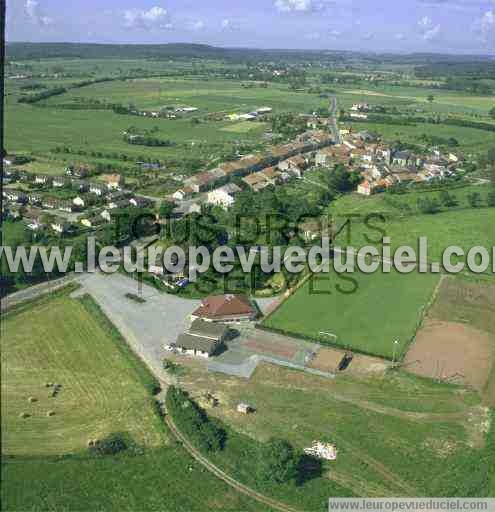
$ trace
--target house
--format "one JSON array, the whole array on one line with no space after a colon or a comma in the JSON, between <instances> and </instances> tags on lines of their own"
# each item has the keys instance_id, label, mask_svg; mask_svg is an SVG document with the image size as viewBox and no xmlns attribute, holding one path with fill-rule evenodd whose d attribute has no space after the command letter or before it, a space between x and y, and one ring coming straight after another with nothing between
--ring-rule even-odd
<instances>
[{"instance_id":1,"label":"house","mask_svg":"<svg viewBox=\"0 0 495 512\"><path fill-rule=\"evenodd\" d=\"M75 206L72 201L60 201L58 205L58 208L59 210L71 213L75 210Z\"/></svg>"},{"instance_id":2,"label":"house","mask_svg":"<svg viewBox=\"0 0 495 512\"><path fill-rule=\"evenodd\" d=\"M90 187L88 182L75 178L71 180L71 186L76 190L79 192L88 192Z\"/></svg>"},{"instance_id":3,"label":"house","mask_svg":"<svg viewBox=\"0 0 495 512\"><path fill-rule=\"evenodd\" d=\"M64 187L65 186L70 183L65 177L61 176L58 176L53 178L53 182L52 183L53 187L58 188Z\"/></svg>"},{"instance_id":4,"label":"house","mask_svg":"<svg viewBox=\"0 0 495 512\"><path fill-rule=\"evenodd\" d=\"M234 204L235 200L234 196L241 191L240 187L239 187L233 183L229 183L208 193L207 196L206 203L216 205L226 209L230 207Z\"/></svg>"},{"instance_id":5,"label":"house","mask_svg":"<svg viewBox=\"0 0 495 512\"><path fill-rule=\"evenodd\" d=\"M66 233L67 232L71 229L71 225L63 218L59 217L55 217L52 221L50 225L51 229L57 233L62 234Z\"/></svg>"},{"instance_id":6,"label":"house","mask_svg":"<svg viewBox=\"0 0 495 512\"><path fill-rule=\"evenodd\" d=\"M34 181L35 184L46 185L52 183L52 177L45 175L36 175Z\"/></svg>"},{"instance_id":7,"label":"house","mask_svg":"<svg viewBox=\"0 0 495 512\"><path fill-rule=\"evenodd\" d=\"M415 162L416 158L414 156L410 151L405 150L403 151L398 151L393 154L392 159L392 164L400 166L405 167Z\"/></svg>"},{"instance_id":8,"label":"house","mask_svg":"<svg viewBox=\"0 0 495 512\"><path fill-rule=\"evenodd\" d=\"M175 344L175 349L187 354L201 357L208 358L218 352L223 345L229 331L228 327L222 324L209 322L199 319L193 321L189 329L183 334L179 335Z\"/></svg>"},{"instance_id":9,"label":"house","mask_svg":"<svg viewBox=\"0 0 495 512\"><path fill-rule=\"evenodd\" d=\"M3 193L8 200L13 202L17 202L23 204L24 204L28 201L28 197L27 196L23 191L11 189L8 189L3 191Z\"/></svg>"},{"instance_id":10,"label":"house","mask_svg":"<svg viewBox=\"0 0 495 512\"><path fill-rule=\"evenodd\" d=\"M110 222L111 222L112 218L111 214L110 209L106 209L101 212L101 216L105 221Z\"/></svg>"},{"instance_id":11,"label":"house","mask_svg":"<svg viewBox=\"0 0 495 512\"><path fill-rule=\"evenodd\" d=\"M254 191L258 192L258 191L262 190L272 184L269 180L267 180L266 176L261 173L255 173L242 178L242 181L247 185Z\"/></svg>"},{"instance_id":12,"label":"house","mask_svg":"<svg viewBox=\"0 0 495 512\"><path fill-rule=\"evenodd\" d=\"M291 171L299 177L301 177L304 170L308 169L308 161L301 155L295 155L283 161L278 164L278 168L283 171Z\"/></svg>"},{"instance_id":13,"label":"house","mask_svg":"<svg viewBox=\"0 0 495 512\"><path fill-rule=\"evenodd\" d=\"M188 202L184 202L178 205L172 212L172 216L175 218L180 218L186 215L189 215L193 213L201 213L201 205L195 202L190 201Z\"/></svg>"},{"instance_id":14,"label":"house","mask_svg":"<svg viewBox=\"0 0 495 512\"><path fill-rule=\"evenodd\" d=\"M30 192L28 195L28 200L29 204L34 205L41 205L42 201L42 196L38 193L34 192Z\"/></svg>"},{"instance_id":15,"label":"house","mask_svg":"<svg viewBox=\"0 0 495 512\"><path fill-rule=\"evenodd\" d=\"M113 209L121 209L128 208L130 205L129 199L121 199L117 200L111 201L108 204L108 208L112 210Z\"/></svg>"},{"instance_id":16,"label":"house","mask_svg":"<svg viewBox=\"0 0 495 512\"><path fill-rule=\"evenodd\" d=\"M368 181L370 180L364 180L357 188L357 193L367 196L369 196L373 194L376 187L375 188L374 182Z\"/></svg>"},{"instance_id":17,"label":"house","mask_svg":"<svg viewBox=\"0 0 495 512\"><path fill-rule=\"evenodd\" d=\"M92 193L100 197L106 194L107 188L104 186L100 184L96 183L91 183L89 189L90 193Z\"/></svg>"},{"instance_id":18,"label":"house","mask_svg":"<svg viewBox=\"0 0 495 512\"><path fill-rule=\"evenodd\" d=\"M72 200L72 204L78 208L82 209L92 205L95 204L95 200L90 196L85 196L81 195L76 197Z\"/></svg>"},{"instance_id":19,"label":"house","mask_svg":"<svg viewBox=\"0 0 495 512\"><path fill-rule=\"evenodd\" d=\"M104 218L100 215L96 214L89 217L84 218L80 220L81 224L89 228L96 228L100 226L106 222Z\"/></svg>"},{"instance_id":20,"label":"house","mask_svg":"<svg viewBox=\"0 0 495 512\"><path fill-rule=\"evenodd\" d=\"M89 175L89 169L86 167L81 166L77 167L75 167L71 165L65 169L65 174L68 176L74 176L74 178L76 178L83 179L88 177Z\"/></svg>"},{"instance_id":21,"label":"house","mask_svg":"<svg viewBox=\"0 0 495 512\"><path fill-rule=\"evenodd\" d=\"M236 322L252 320L256 318L257 314L257 310L246 296L237 294L227 294L223 295L209 296L202 300L201 305L190 315L194 319L202 319L211 322Z\"/></svg>"},{"instance_id":22,"label":"house","mask_svg":"<svg viewBox=\"0 0 495 512\"><path fill-rule=\"evenodd\" d=\"M49 197L44 197L42 200L42 207L48 209L54 209L58 208L59 204L59 200L55 198Z\"/></svg>"},{"instance_id":23,"label":"house","mask_svg":"<svg viewBox=\"0 0 495 512\"><path fill-rule=\"evenodd\" d=\"M188 199L193 195L194 191L191 187L185 186L187 187L182 188L178 190L172 195L173 199L180 201L182 201Z\"/></svg>"},{"instance_id":24,"label":"house","mask_svg":"<svg viewBox=\"0 0 495 512\"><path fill-rule=\"evenodd\" d=\"M27 228L33 231L35 231L43 227L41 220L42 211L38 209L30 208L23 213L23 218L27 225Z\"/></svg>"},{"instance_id":25,"label":"house","mask_svg":"<svg viewBox=\"0 0 495 512\"><path fill-rule=\"evenodd\" d=\"M105 175L104 174L103 179L106 185L109 190L121 190L125 182L124 177L119 174L108 174L110 175Z\"/></svg>"},{"instance_id":26,"label":"house","mask_svg":"<svg viewBox=\"0 0 495 512\"><path fill-rule=\"evenodd\" d=\"M139 208L145 208L153 206L153 201L144 197L141 196L137 196L130 199L129 199L128 203L132 206Z\"/></svg>"}]
</instances>

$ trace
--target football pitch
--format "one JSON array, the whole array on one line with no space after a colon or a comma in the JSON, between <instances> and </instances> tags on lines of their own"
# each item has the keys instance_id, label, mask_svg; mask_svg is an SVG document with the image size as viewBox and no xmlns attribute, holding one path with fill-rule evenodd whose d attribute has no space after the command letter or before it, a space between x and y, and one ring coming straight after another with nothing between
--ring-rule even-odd
<instances>
[{"instance_id":1,"label":"football pitch","mask_svg":"<svg viewBox=\"0 0 495 512\"><path fill-rule=\"evenodd\" d=\"M355 272L351 274L339 275L332 271L328 274L316 274L276 309L263 323L265 327L282 331L286 333L311 339L315 341L390 359L399 359L403 357L419 325L439 279L438 275L413 272L405 275L393 270L389 273L377 272L370 274Z\"/></svg>"}]
</instances>

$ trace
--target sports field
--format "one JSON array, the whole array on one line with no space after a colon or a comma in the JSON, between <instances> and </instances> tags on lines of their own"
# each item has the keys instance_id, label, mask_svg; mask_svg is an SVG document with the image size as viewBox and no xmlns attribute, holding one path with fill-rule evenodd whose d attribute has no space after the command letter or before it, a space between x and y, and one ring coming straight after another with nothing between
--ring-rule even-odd
<instances>
[{"instance_id":1,"label":"sports field","mask_svg":"<svg viewBox=\"0 0 495 512\"><path fill-rule=\"evenodd\" d=\"M372 274L357 272L343 276L335 273L317 275L309 280L264 321L264 326L284 331L291 334L304 336L319 342L336 344L341 347L387 358L401 358L414 335L425 308L432 295L439 276L414 272L409 274L401 274L396 271L387 274L380 271ZM394 340L398 340L398 344L394 344Z\"/></svg>"}]
</instances>

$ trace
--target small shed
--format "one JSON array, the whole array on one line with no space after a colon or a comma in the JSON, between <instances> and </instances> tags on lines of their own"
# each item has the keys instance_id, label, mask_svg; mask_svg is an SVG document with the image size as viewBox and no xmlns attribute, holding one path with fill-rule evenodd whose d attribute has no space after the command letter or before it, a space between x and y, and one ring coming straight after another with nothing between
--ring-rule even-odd
<instances>
[{"instance_id":1,"label":"small shed","mask_svg":"<svg viewBox=\"0 0 495 512\"><path fill-rule=\"evenodd\" d=\"M242 402L237 405L237 410L238 412L243 414L247 414L251 413L255 411L255 408L248 404L244 402Z\"/></svg>"}]
</instances>

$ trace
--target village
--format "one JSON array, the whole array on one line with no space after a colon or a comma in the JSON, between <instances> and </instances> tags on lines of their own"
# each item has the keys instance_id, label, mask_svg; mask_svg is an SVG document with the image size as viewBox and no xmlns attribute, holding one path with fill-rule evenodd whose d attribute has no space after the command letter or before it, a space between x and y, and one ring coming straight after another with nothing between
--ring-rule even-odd
<instances>
[{"instance_id":1,"label":"village","mask_svg":"<svg viewBox=\"0 0 495 512\"><path fill-rule=\"evenodd\" d=\"M3 218L22 219L28 229L37 233L46 228L58 235L71 235L82 229L97 229L111 222L113 213L126 208L158 210L161 203L170 204L173 218L179 218L194 213L200 213L202 204L217 206L227 210L235 203L236 195L243 191L259 192L269 187L278 187L303 178L310 170L323 169L330 173L337 164L350 171L357 171L362 179L356 190L358 194L369 196L397 186L409 186L455 176L463 162L462 156L433 147L420 153L385 142L377 135L366 130L360 131L344 127L333 130L331 119L314 113L310 115L300 115L305 122L307 131L299 134L290 142L269 147L264 152L246 155L237 160L226 162L183 179L182 186L168 196L160 198L139 195L126 185L125 176L116 172L97 176L85 165L67 166L64 176L29 173L14 166L9 158L5 158ZM247 114L234 114L227 116L253 122L272 111L271 107L263 107ZM354 104L350 110L350 115L366 116L373 107L367 104Z\"/></svg>"}]
</instances>

